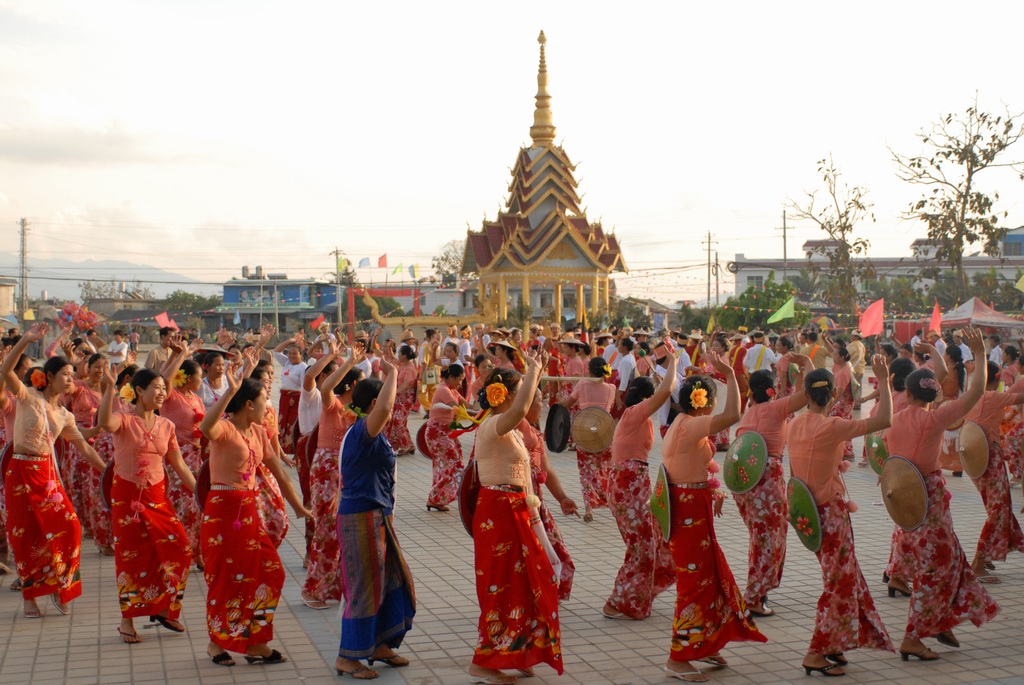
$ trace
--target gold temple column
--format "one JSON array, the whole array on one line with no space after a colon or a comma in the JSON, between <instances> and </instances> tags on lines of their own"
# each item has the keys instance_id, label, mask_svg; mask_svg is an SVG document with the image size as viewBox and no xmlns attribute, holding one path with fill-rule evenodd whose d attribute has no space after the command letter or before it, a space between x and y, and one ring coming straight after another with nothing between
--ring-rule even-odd
<instances>
[{"instance_id":1,"label":"gold temple column","mask_svg":"<svg viewBox=\"0 0 1024 685\"><path fill-rule=\"evenodd\" d=\"M556 282L554 286L554 307L555 323L560 326L561 325L562 311L562 286L561 282Z\"/></svg>"},{"instance_id":2,"label":"gold temple column","mask_svg":"<svg viewBox=\"0 0 1024 685\"><path fill-rule=\"evenodd\" d=\"M486 309L486 291L484 282L482 278L478 282L478 306L481 313Z\"/></svg>"},{"instance_id":3,"label":"gold temple column","mask_svg":"<svg viewBox=\"0 0 1024 685\"><path fill-rule=\"evenodd\" d=\"M606 313L610 311L610 280L608 275L606 274L604 278L603 299L603 308Z\"/></svg>"},{"instance_id":4,"label":"gold temple column","mask_svg":"<svg viewBox=\"0 0 1024 685\"><path fill-rule=\"evenodd\" d=\"M595 320L599 317L600 305L600 285L598 276L595 274L592 286L591 295L591 308L592 317L588 317L588 321Z\"/></svg>"},{"instance_id":5,"label":"gold temple column","mask_svg":"<svg viewBox=\"0 0 1024 685\"><path fill-rule=\"evenodd\" d=\"M507 316L507 287L505 275L499 276L498 289L498 316L499 320L504 320Z\"/></svg>"},{"instance_id":6,"label":"gold temple column","mask_svg":"<svg viewBox=\"0 0 1024 685\"><path fill-rule=\"evenodd\" d=\"M528 275L524 274L522 278L522 287L521 304L526 305L529 309L531 320L533 310L530 295L530 280Z\"/></svg>"},{"instance_id":7,"label":"gold temple column","mask_svg":"<svg viewBox=\"0 0 1024 685\"><path fill-rule=\"evenodd\" d=\"M576 313L576 321L579 322L582 320L586 305L584 297L584 287L582 283L576 283L576 303L575 307Z\"/></svg>"}]
</instances>

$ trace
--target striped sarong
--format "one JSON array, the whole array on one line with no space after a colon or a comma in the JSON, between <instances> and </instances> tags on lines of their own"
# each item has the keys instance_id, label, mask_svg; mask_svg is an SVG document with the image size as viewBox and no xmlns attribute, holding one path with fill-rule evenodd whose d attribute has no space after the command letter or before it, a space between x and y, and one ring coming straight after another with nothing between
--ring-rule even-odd
<instances>
[{"instance_id":1,"label":"striped sarong","mask_svg":"<svg viewBox=\"0 0 1024 685\"><path fill-rule=\"evenodd\" d=\"M392 517L379 509L350 514L339 514L337 518L338 538L341 551L341 572L342 592L346 601L341 624L340 657L355 660L371 657L378 647L385 644L393 649L400 646L407 632L411 629L415 610L415 594L412 577L397 541L393 528Z\"/></svg>"}]
</instances>

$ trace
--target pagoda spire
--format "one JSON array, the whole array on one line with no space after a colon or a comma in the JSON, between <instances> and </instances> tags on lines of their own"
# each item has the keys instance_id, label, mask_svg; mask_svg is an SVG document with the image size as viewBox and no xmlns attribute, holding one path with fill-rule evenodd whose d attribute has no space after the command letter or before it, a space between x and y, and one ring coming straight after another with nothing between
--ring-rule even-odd
<instances>
[{"instance_id":1,"label":"pagoda spire","mask_svg":"<svg viewBox=\"0 0 1024 685\"><path fill-rule=\"evenodd\" d=\"M553 143L556 131L550 107L550 101L551 97L547 90L548 80L545 52L546 38L542 30L537 38L540 45L540 59L537 79L538 86L534 116L534 122L530 129L530 134L535 146L548 146Z\"/></svg>"}]
</instances>

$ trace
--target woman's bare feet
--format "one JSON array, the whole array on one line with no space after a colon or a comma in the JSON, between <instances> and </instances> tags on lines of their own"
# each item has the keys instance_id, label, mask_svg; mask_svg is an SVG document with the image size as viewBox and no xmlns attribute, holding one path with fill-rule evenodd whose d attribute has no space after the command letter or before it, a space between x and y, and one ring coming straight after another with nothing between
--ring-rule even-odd
<instances>
[{"instance_id":1,"label":"woman's bare feet","mask_svg":"<svg viewBox=\"0 0 1024 685\"><path fill-rule=\"evenodd\" d=\"M118 631L124 643L129 644L136 644L141 642L134 625L132 618L122 618Z\"/></svg>"},{"instance_id":2,"label":"woman's bare feet","mask_svg":"<svg viewBox=\"0 0 1024 685\"><path fill-rule=\"evenodd\" d=\"M665 671L670 677L689 682L706 682L710 680L709 676L703 673L689 661L679 661L669 660L665 666Z\"/></svg>"},{"instance_id":3,"label":"woman's bare feet","mask_svg":"<svg viewBox=\"0 0 1024 685\"><path fill-rule=\"evenodd\" d=\"M841 676L846 674L842 664L838 663L834 663L821 654L817 654L808 652L805 656L802 662L802 666L808 673L816 671L829 676Z\"/></svg>"},{"instance_id":4,"label":"woman's bare feet","mask_svg":"<svg viewBox=\"0 0 1024 685\"><path fill-rule=\"evenodd\" d=\"M24 615L28 618L40 618L42 615L40 608L34 599L24 599Z\"/></svg>"},{"instance_id":5,"label":"woman's bare feet","mask_svg":"<svg viewBox=\"0 0 1024 685\"><path fill-rule=\"evenodd\" d=\"M207 650L207 654L215 664L228 667L235 665L235 662L229 653L218 645L212 642L209 642Z\"/></svg>"},{"instance_id":6,"label":"woman's bare feet","mask_svg":"<svg viewBox=\"0 0 1024 685\"><path fill-rule=\"evenodd\" d=\"M472 683L482 683L488 685L514 685L518 680L516 676L508 674L496 669L484 668L471 664L468 670Z\"/></svg>"},{"instance_id":7,"label":"woman's bare feet","mask_svg":"<svg viewBox=\"0 0 1024 685\"><path fill-rule=\"evenodd\" d=\"M368 680L377 678L380 673L362 664L358 661L340 657L337 657L335 665L336 672L340 675L347 675L358 680Z\"/></svg>"}]
</instances>

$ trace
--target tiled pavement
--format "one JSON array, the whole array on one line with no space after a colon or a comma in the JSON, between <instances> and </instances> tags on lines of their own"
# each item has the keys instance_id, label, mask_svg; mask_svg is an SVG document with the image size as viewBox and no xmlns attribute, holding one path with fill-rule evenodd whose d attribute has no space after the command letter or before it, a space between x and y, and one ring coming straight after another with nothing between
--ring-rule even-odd
<instances>
[{"instance_id":1,"label":"tiled pavement","mask_svg":"<svg viewBox=\"0 0 1024 685\"><path fill-rule=\"evenodd\" d=\"M32 621L21 616L19 595L0 589L0 683L66 684L117 683L201 683L209 684L276 682L317 684L339 682L332 668L340 631L337 610L314 611L302 606L298 593L304 573L299 552L303 535L294 525L280 551L289 575L275 623L275 645L289 656L290 663L263 667L240 663L232 669L214 666L205 655L204 595L206 588L200 573L190 577L183 618L190 631L185 636L147 627L140 630L142 644L123 645L115 631L119 621L112 559L99 556L89 540L83 545L83 594L67 618L45 605L46 617ZM414 628L400 651L412 660L412 666L399 670L380 667L380 684L426 685L470 682L464 671L471 657L478 614L473 583L472 546L455 513L428 513L423 505L430 483L430 461L418 455L400 459L396 528L416 582L418 610ZM652 617L642 622L619 622L602 618L600 611L622 558L623 545L608 510L599 510L593 523L558 517L577 569L572 598L560 609L566 674L560 678L544 665L528 683L638 684L668 682L661 668L667 656L674 592L658 597ZM954 650L931 644L942 656L941 661L901 663L897 655L874 651L853 651L845 683L1024 683L1024 554L1014 554L997 570L1004 583L988 587L1003 609L997 619L979 629L967 625L957 631L964 647ZM822 588L817 560L791 536L783 586L769 598L778 615L758 622L769 641L767 645L733 643L724 652L732 665L710 673L716 683L765 685L805 680L800 664L812 630L816 600ZM891 528L871 471L854 467L846 476L847 487L861 508L854 516L857 554L887 628L898 645L906 619L907 599L888 599L880 577L887 558ZM970 557L985 515L979 496L969 478L949 479L955 527ZM717 534L741 587L744 581L748 536L734 504L727 502L724 518L716 520ZM580 502L574 454L564 453L551 459L570 493ZM1021 489L1013 492L1016 510L1022 505ZM659 461L661 441L657 441L652 461Z\"/></svg>"}]
</instances>

